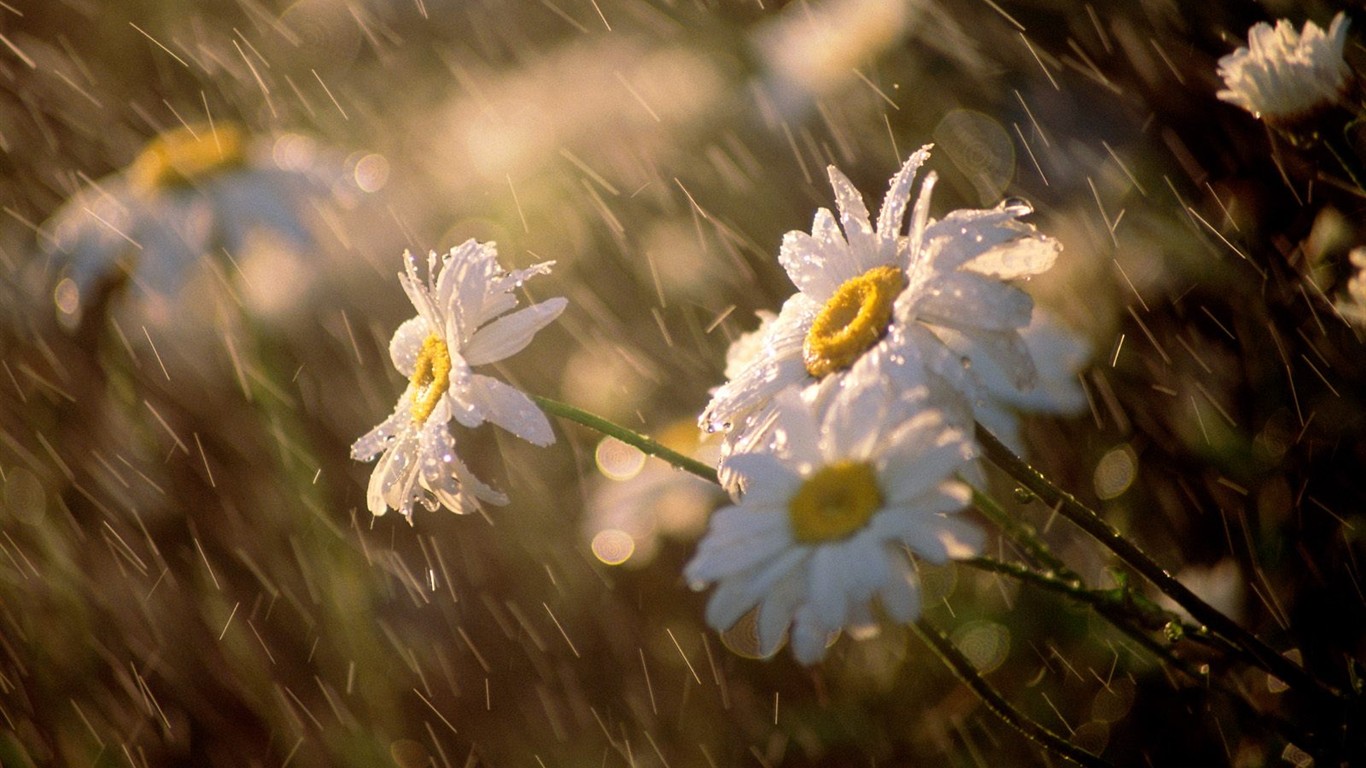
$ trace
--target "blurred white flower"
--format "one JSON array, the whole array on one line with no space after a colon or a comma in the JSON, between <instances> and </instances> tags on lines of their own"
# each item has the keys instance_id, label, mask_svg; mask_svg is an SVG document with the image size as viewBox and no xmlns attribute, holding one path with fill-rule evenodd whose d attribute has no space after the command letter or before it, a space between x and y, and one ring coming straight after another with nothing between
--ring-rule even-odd
<instances>
[{"instance_id":1,"label":"blurred white flower","mask_svg":"<svg viewBox=\"0 0 1366 768\"><path fill-rule=\"evenodd\" d=\"M1207 566L1196 565L1185 567L1176 574L1177 580L1197 595L1200 599L1236 622L1242 622L1246 614L1244 603L1248 581L1243 575L1237 561L1230 557ZM1185 620L1198 624L1188 612L1165 594L1159 594L1156 599L1162 608L1178 614Z\"/></svg>"},{"instance_id":2,"label":"blurred white flower","mask_svg":"<svg viewBox=\"0 0 1366 768\"><path fill-rule=\"evenodd\" d=\"M468 240L438 261L435 252L429 254L426 282L418 278L416 258L405 253L406 272L398 278L418 314L400 325L390 342L390 357L396 369L410 380L392 415L352 445L351 456L364 462L381 455L368 486L367 507L377 517L392 507L410 519L415 501L434 511L439 504L460 514L478 507L474 498L502 506L508 497L478 480L458 457L448 425L452 419L469 428L489 421L536 445L547 446L555 440L547 418L526 394L499 380L473 372L471 367L500 361L524 349L536 333L560 315L568 301L556 297L508 314L518 303L512 291L532 276L548 273L552 261L508 273L498 264L495 245Z\"/></svg>"},{"instance_id":3,"label":"blurred white flower","mask_svg":"<svg viewBox=\"0 0 1366 768\"><path fill-rule=\"evenodd\" d=\"M1018 454L1024 452L1020 429L1020 415L1029 413L1073 414L1085 409L1087 400L1077 375L1088 365L1091 350L1087 341L1052 316L1036 308L1030 325L1020 333L1038 374L1036 386L1023 391L1014 385L1006 371L988 354L981 354L970 345L956 351L973 361L973 372L980 385L980 399L974 404L974 416L978 422Z\"/></svg>"},{"instance_id":4,"label":"blurred white flower","mask_svg":"<svg viewBox=\"0 0 1366 768\"><path fill-rule=\"evenodd\" d=\"M581 528L582 535L597 558L608 565L642 566L651 562L663 538L692 542L705 530L708 515L727 498L718 487L690 473L681 471L662 461L650 461L637 449L609 437L602 440L596 451L597 464L604 477L596 478L589 495ZM662 430L657 439L665 446L714 466L719 456L719 441L700 432L691 418Z\"/></svg>"},{"instance_id":5,"label":"blurred white flower","mask_svg":"<svg viewBox=\"0 0 1366 768\"><path fill-rule=\"evenodd\" d=\"M1285 19L1278 20L1274 27L1264 22L1256 23L1248 32L1248 47L1242 47L1218 60L1218 71L1227 87L1217 93L1218 98L1241 107L1271 124L1283 125L1308 117L1315 111L1341 100L1353 75L1343 55L1349 19L1339 11L1326 32L1312 22L1307 22L1300 33Z\"/></svg>"},{"instance_id":6,"label":"blurred white flower","mask_svg":"<svg viewBox=\"0 0 1366 768\"><path fill-rule=\"evenodd\" d=\"M826 208L817 211L811 234L794 230L784 237L779 259L798 290L763 329L760 347L728 362L728 382L717 390L699 420L705 430L730 430L729 443L753 442L755 430L763 430L775 395L789 387L819 384L824 397L846 381L890 380L904 389L926 386L955 423L971 423L973 404L984 398L984 386L972 369L978 359L990 360L1015 390L1029 390L1037 378L1035 364L1019 332L1030 324L1033 303L1029 295L1006 280L1037 274L1051 268L1061 247L1056 240L1036 234L1033 227L1017 220L1032 211L1023 201L1007 201L994 209L954 211L938 222L929 218L930 195L937 176L927 174L912 212L909 235L902 234L914 179L930 153L928 145L912 155L892 180L874 229L860 195L838 168L829 167L843 230ZM742 341L751 351L753 337Z\"/></svg>"},{"instance_id":7,"label":"blurred white flower","mask_svg":"<svg viewBox=\"0 0 1366 768\"><path fill-rule=\"evenodd\" d=\"M1343 317L1361 327L1366 327L1366 246L1359 246L1350 251L1349 256L1350 264L1355 268L1355 272L1348 280L1346 287L1346 295L1336 303L1336 307Z\"/></svg>"},{"instance_id":8,"label":"blurred white flower","mask_svg":"<svg viewBox=\"0 0 1366 768\"><path fill-rule=\"evenodd\" d=\"M791 624L792 653L806 665L821 659L832 634L846 627L856 634L876 629L875 600L884 615L897 622L913 622L920 613L919 586L906 551L935 563L976 555L985 538L979 527L950 514L963 508L970 498L969 488L953 477L974 460L973 447L963 430L947 426L940 411L925 406L925 390L896 393L889 382L876 381L843 389L825 408L789 389L775 401L774 451L736 454L730 458L732 470L744 476L745 491L738 502L717 512L684 575L694 586L718 585L707 606L707 622L724 632L753 610L760 655L774 654Z\"/></svg>"},{"instance_id":9,"label":"blurred white flower","mask_svg":"<svg viewBox=\"0 0 1366 768\"><path fill-rule=\"evenodd\" d=\"M752 35L753 45L767 73L771 89L781 105L799 104L828 93L853 81L858 68L897 44L922 12L918 4L891 0L835 0L815 5L796 5L757 27Z\"/></svg>"},{"instance_id":10,"label":"blurred white flower","mask_svg":"<svg viewBox=\"0 0 1366 768\"><path fill-rule=\"evenodd\" d=\"M152 139L126 169L83 187L44 224L46 250L62 255L59 282L55 294L58 318L66 327L75 327L101 291L127 280L128 290L154 324L175 314L183 288L205 257L235 261L239 268L222 270L225 274L237 274L251 254L269 245L272 254L311 250L315 240L307 220L311 202L334 193L334 179L315 161L313 151L300 152L303 137L282 137L272 142L252 142L239 127L230 123L173 128ZM306 280L273 280L273 286L292 285L297 290ZM273 292L264 303L278 302Z\"/></svg>"}]
</instances>

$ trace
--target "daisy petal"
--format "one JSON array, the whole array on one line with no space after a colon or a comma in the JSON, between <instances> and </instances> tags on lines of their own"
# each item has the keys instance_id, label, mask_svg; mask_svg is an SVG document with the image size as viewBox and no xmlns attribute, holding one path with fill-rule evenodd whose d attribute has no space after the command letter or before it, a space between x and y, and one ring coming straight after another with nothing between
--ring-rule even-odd
<instances>
[{"instance_id":1,"label":"daisy petal","mask_svg":"<svg viewBox=\"0 0 1366 768\"><path fill-rule=\"evenodd\" d=\"M535 333L557 318L567 306L567 298L553 298L506 315L481 328L473 334L463 352L467 364L474 366L500 361L524 349L531 340Z\"/></svg>"},{"instance_id":2,"label":"daisy petal","mask_svg":"<svg viewBox=\"0 0 1366 768\"><path fill-rule=\"evenodd\" d=\"M417 358L424 342L432 332L427 322L422 316L418 315L402 323L392 337L389 346L391 360L396 369L406 377L412 377Z\"/></svg>"},{"instance_id":3,"label":"daisy petal","mask_svg":"<svg viewBox=\"0 0 1366 768\"><path fill-rule=\"evenodd\" d=\"M930 145L926 145L912 154L892 179L882 205L877 222L877 235L880 253L890 258L896 254L907 209L910 202L910 191L920 167L928 160Z\"/></svg>"},{"instance_id":4,"label":"daisy petal","mask_svg":"<svg viewBox=\"0 0 1366 768\"><path fill-rule=\"evenodd\" d=\"M554 443L554 434L547 418L529 397L515 388L491 377L476 374L472 377L470 391L471 402L478 407L484 419L504 428L518 437L539 446L546 446Z\"/></svg>"},{"instance_id":5,"label":"daisy petal","mask_svg":"<svg viewBox=\"0 0 1366 768\"><path fill-rule=\"evenodd\" d=\"M848 253L854 257L855 274L861 274L875 266L880 266L874 260L878 250L868 211L860 194L846 176L832 164L828 169L829 179L835 194L837 206L840 212L840 220L848 246Z\"/></svg>"}]
</instances>

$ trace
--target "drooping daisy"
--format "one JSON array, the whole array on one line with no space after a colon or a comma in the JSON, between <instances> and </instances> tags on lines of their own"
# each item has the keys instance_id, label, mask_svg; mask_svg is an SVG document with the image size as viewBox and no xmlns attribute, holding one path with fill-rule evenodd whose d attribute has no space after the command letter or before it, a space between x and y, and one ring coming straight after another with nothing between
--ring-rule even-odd
<instances>
[{"instance_id":1,"label":"drooping daisy","mask_svg":"<svg viewBox=\"0 0 1366 768\"><path fill-rule=\"evenodd\" d=\"M847 627L855 632L877 628L877 609L896 622L912 622L920 614L919 588L906 550L935 564L979 553L985 537L980 528L952 514L962 509L971 497L968 487L953 478L975 458L967 433L946 424L939 410L925 406L925 390L895 391L893 383L875 380L847 388L823 407L789 389L774 401L775 450L732 455L731 470L744 476L745 491L736 504L718 511L684 575L696 586L718 585L707 606L707 622L718 631L728 630L753 610L761 656L777 651L790 625L793 653L800 662L811 665L823 656L831 635Z\"/></svg>"},{"instance_id":2,"label":"drooping daisy","mask_svg":"<svg viewBox=\"0 0 1366 768\"><path fill-rule=\"evenodd\" d=\"M392 415L352 445L351 456L362 462L381 456L368 484L367 507L377 517L392 507L410 519L415 502L433 510L440 504L459 514L473 510L479 500L502 506L508 497L477 479L459 458L449 426L451 420L472 428L489 421L536 445L546 446L555 440L548 420L527 395L502 381L473 372L472 367L501 361L525 348L535 333L559 316L568 301L556 297L510 313L518 303L513 291L531 276L548 273L552 261L508 273L498 264L495 245L470 239L439 260L434 252L429 255L426 281L419 279L416 258L405 253L405 272L398 279L418 314L399 326L390 343L391 360L398 371L410 380Z\"/></svg>"},{"instance_id":3,"label":"drooping daisy","mask_svg":"<svg viewBox=\"0 0 1366 768\"><path fill-rule=\"evenodd\" d=\"M1302 32L1297 32L1291 23L1283 19L1277 21L1274 27L1262 21L1249 29L1247 45L1219 59L1218 72L1227 87L1217 93L1218 98L1241 107L1272 125L1286 126L1311 116L1317 111L1341 100L1350 85L1352 73L1343 55L1349 19L1339 11L1326 32L1312 22L1306 22Z\"/></svg>"},{"instance_id":4,"label":"drooping daisy","mask_svg":"<svg viewBox=\"0 0 1366 768\"><path fill-rule=\"evenodd\" d=\"M838 168L828 168L840 213L839 222L826 208L817 211L811 234L795 231L784 236L779 259L798 290L766 326L760 348L742 366L728 365L728 382L717 390L699 421L706 430L729 430L728 442L742 444L767 422L773 398L787 387L819 384L828 391L843 379L892 379L905 388L929 385L942 406L959 399L958 422L971 422L971 404L982 395L971 368L972 359L954 350L970 346L973 355L989 357L1019 390L1029 389L1037 376L1034 364L1019 332L1029 325L1033 304L1029 295L1006 280L1037 274L1051 267L1060 249L1057 241L1040 235L1018 218L1033 212L1023 201L1008 201L990 210L957 210L938 221L929 218L930 195L937 176L927 174L911 214L909 235L903 229L915 177L930 153L928 145L912 155L892 180L874 229L860 195Z\"/></svg>"},{"instance_id":5,"label":"drooping daisy","mask_svg":"<svg viewBox=\"0 0 1366 768\"><path fill-rule=\"evenodd\" d=\"M266 239L293 251L309 252L315 242L309 218L316 203L331 196L341 172L329 173L315 158L309 140L297 136L255 141L235 123L178 127L154 137L125 169L81 188L42 228L51 236L41 242L57 259L59 273L55 296L58 319L67 327L77 327L92 304L109 288L126 283L126 292L154 322L177 313L186 284L204 258L243 265ZM222 274L235 275L238 269L224 266Z\"/></svg>"}]
</instances>

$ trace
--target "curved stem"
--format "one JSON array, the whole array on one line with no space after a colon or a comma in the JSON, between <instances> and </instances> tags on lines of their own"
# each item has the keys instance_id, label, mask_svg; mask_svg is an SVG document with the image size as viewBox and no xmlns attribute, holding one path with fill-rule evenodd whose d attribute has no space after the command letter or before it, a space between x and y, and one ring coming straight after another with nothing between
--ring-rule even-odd
<instances>
[{"instance_id":1,"label":"curved stem","mask_svg":"<svg viewBox=\"0 0 1366 768\"><path fill-rule=\"evenodd\" d=\"M922 618L910 627L955 674L959 679L981 699L992 712L1027 738L1036 742L1049 751L1083 766L1103 767L1111 765L1102 759L1083 750L1027 716L1014 707L988 682L981 676L972 664L943 632Z\"/></svg>"},{"instance_id":2,"label":"curved stem","mask_svg":"<svg viewBox=\"0 0 1366 768\"><path fill-rule=\"evenodd\" d=\"M1311 675L1201 599L1096 513L1057 486L1015 454L979 423L976 427L976 437L988 458L1018 482L1090 535L1169 596L1194 618L1231 642L1255 665L1291 686L1336 702L1341 701L1341 694Z\"/></svg>"},{"instance_id":3,"label":"curved stem","mask_svg":"<svg viewBox=\"0 0 1366 768\"><path fill-rule=\"evenodd\" d=\"M631 445L646 454L663 460L677 468L686 471L712 483L720 485L715 468L678 452L644 435L573 406L546 397L530 395L534 402L547 412L574 422Z\"/></svg>"}]
</instances>

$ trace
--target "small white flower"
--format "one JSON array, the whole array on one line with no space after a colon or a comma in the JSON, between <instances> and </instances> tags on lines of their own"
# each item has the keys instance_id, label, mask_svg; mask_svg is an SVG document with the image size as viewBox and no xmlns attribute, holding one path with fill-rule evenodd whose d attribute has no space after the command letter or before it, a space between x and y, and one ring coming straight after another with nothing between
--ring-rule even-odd
<instances>
[{"instance_id":1,"label":"small white flower","mask_svg":"<svg viewBox=\"0 0 1366 768\"><path fill-rule=\"evenodd\" d=\"M1339 11L1326 32L1312 22L1307 22L1300 33L1285 19L1278 20L1274 27L1262 21L1249 29L1247 45L1219 59L1218 71L1227 87L1217 93L1218 98L1241 107L1269 123L1283 125L1305 118L1317 110L1341 100L1353 75L1343 55L1348 24L1346 15Z\"/></svg>"},{"instance_id":2,"label":"small white flower","mask_svg":"<svg viewBox=\"0 0 1366 768\"><path fill-rule=\"evenodd\" d=\"M127 279L129 293L146 305L155 320L161 304L174 304L202 259L222 260L225 254L240 263L266 235L290 248L308 253L315 241L307 220L314 202L332 195L334 180L309 158L295 158L288 164L272 154L272 142L253 141L231 122L172 129L152 139L128 167L79 190L42 228L51 235L42 243L49 252L60 254L60 279L55 293L59 320L68 327L76 327L101 290ZM300 137L289 137L297 144L308 142Z\"/></svg>"},{"instance_id":3,"label":"small white flower","mask_svg":"<svg viewBox=\"0 0 1366 768\"><path fill-rule=\"evenodd\" d=\"M930 195L937 176L928 173L912 210L909 197L918 171L929 155L928 145L912 155L892 180L874 229L860 195L838 168L828 168L840 213L839 222L826 208L817 211L811 234L795 231L784 236L779 260L798 289L772 321L765 321L760 349L731 357L728 382L717 390L699 422L707 430L729 430L729 452L746 452L768 419L773 398L784 389L819 384L826 394L845 380L891 379L906 388L930 385L941 406L958 399L958 422L971 422L971 405L983 394L971 367L975 357L989 358L1018 390L1030 389L1036 378L1035 366L1019 332L1030 324L1033 303L1029 295L1006 280L1037 274L1051 268L1061 247L1056 240L1036 234L1033 227L1017 220L1032 211L1023 201L1008 201L991 210L957 210L938 221L929 218ZM902 234L907 210L911 209L909 235Z\"/></svg>"},{"instance_id":4,"label":"small white flower","mask_svg":"<svg viewBox=\"0 0 1366 768\"><path fill-rule=\"evenodd\" d=\"M472 367L501 361L525 348L535 333L559 316L568 302L563 298L553 298L508 314L518 303L513 291L531 276L548 273L552 261L509 273L498 264L495 245L468 240L438 261L434 252L429 255L427 281L419 280L415 257L405 253L406 272L398 278L418 314L400 325L390 343L391 361L410 382L392 415L352 445L351 456L365 462L382 453L368 485L367 507L376 516L392 507L410 518L415 501L433 511L439 504L461 514L478 506L466 491L478 499L502 506L508 497L478 480L458 458L448 424L453 419L467 428L489 421L538 446L548 445L555 440L548 420L527 395L499 380L472 372Z\"/></svg>"},{"instance_id":5,"label":"small white flower","mask_svg":"<svg viewBox=\"0 0 1366 768\"><path fill-rule=\"evenodd\" d=\"M761 655L771 655L780 646L790 624L793 653L802 664L816 663L824 654L830 635L844 628L859 631L876 628L875 602L887 617L898 622L913 622L920 613L919 587L906 550L936 564L977 554L985 538L980 528L951 514L963 508L971 497L968 487L953 478L975 458L966 433L946 425L940 412L924 406L925 390L895 394L889 382L872 382L865 386L847 387L823 409L791 389L777 396L774 405L775 450L732 455L731 470L743 475L745 491L736 504L718 511L684 574L693 585L718 584L707 606L707 622L724 632L753 610Z\"/></svg>"}]
</instances>

